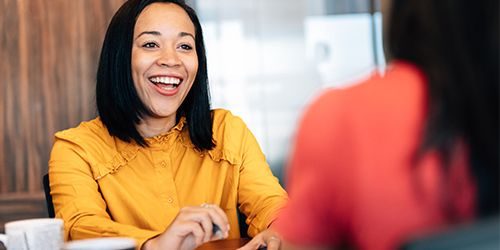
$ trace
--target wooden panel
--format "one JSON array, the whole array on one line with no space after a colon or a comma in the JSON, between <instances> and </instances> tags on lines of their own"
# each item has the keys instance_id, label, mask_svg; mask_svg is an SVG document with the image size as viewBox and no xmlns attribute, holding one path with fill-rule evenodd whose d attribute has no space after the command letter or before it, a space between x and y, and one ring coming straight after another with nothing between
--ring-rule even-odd
<instances>
[{"instance_id":1,"label":"wooden panel","mask_svg":"<svg viewBox=\"0 0 500 250\"><path fill-rule=\"evenodd\" d=\"M44 195L43 193L37 192L39 193L27 194L5 194L0 197L0 232L4 232L4 224L9 221L20 220L20 219L48 217Z\"/></svg>"},{"instance_id":2,"label":"wooden panel","mask_svg":"<svg viewBox=\"0 0 500 250\"><path fill-rule=\"evenodd\" d=\"M22 200L13 200L6 204L5 197L31 197L35 195L41 201L42 175L47 172L47 164L53 140L53 135L56 131L75 126L81 121L90 119L96 116L94 96L95 76L101 45L109 20L124 0L0 0L0 84L1 88L0 95L0 220L15 216L16 211L26 211ZM33 215L42 215L33 211ZM19 205L12 205L19 201Z\"/></svg>"}]
</instances>

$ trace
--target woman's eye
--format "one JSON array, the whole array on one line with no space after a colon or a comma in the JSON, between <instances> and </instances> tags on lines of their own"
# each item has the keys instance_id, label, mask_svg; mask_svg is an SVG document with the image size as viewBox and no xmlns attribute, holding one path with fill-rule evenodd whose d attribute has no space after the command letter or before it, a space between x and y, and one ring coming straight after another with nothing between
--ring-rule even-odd
<instances>
[{"instance_id":1,"label":"woman's eye","mask_svg":"<svg viewBox=\"0 0 500 250\"><path fill-rule=\"evenodd\" d=\"M147 42L143 44L142 47L147 48L154 48L159 46L155 43L153 42L152 42Z\"/></svg>"},{"instance_id":2,"label":"woman's eye","mask_svg":"<svg viewBox=\"0 0 500 250\"><path fill-rule=\"evenodd\" d=\"M183 44L179 46L181 49L186 50L192 50L192 46L191 46L187 44Z\"/></svg>"}]
</instances>

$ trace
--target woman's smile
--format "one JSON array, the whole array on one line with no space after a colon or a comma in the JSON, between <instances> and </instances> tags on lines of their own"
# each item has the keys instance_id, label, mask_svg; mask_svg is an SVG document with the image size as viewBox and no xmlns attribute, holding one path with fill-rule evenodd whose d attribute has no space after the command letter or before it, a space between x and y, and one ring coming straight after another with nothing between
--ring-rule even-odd
<instances>
[{"instance_id":1,"label":"woman's smile","mask_svg":"<svg viewBox=\"0 0 500 250\"><path fill-rule=\"evenodd\" d=\"M160 94L163 95L168 96L172 96L178 93L179 87L182 83L183 79L174 76L170 76L158 75L159 76L155 76L149 77L149 80Z\"/></svg>"}]
</instances>

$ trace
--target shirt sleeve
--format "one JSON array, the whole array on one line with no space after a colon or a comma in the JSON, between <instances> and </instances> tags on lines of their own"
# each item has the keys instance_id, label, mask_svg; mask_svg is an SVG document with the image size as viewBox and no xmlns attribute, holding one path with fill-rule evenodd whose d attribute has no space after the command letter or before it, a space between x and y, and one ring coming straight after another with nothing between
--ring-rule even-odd
<instances>
[{"instance_id":1,"label":"shirt sleeve","mask_svg":"<svg viewBox=\"0 0 500 250\"><path fill-rule=\"evenodd\" d=\"M64 223L65 240L73 240L97 237L128 237L135 238L138 245L139 249L145 241L160 234L162 232L141 229L130 225L121 224L112 220L107 212L107 207L105 201L100 194L98 184L94 178L89 164L86 160L85 150L77 144L61 139L56 139L51 153L51 157L49 163L49 173L51 193L56 214L56 217L63 219Z\"/></svg>"},{"instance_id":2,"label":"shirt sleeve","mask_svg":"<svg viewBox=\"0 0 500 250\"><path fill-rule=\"evenodd\" d=\"M238 198L239 208L247 217L246 222L249 226L248 232L249 236L253 237L264 230L267 229L277 216L278 212L283 208L288 199L285 191L279 183L278 179L274 177L262 151L261 150L255 137L246 126L241 119L234 117L231 126L232 132L240 133L241 153L242 162L240 168L240 173L238 189Z\"/></svg>"},{"instance_id":3,"label":"shirt sleeve","mask_svg":"<svg viewBox=\"0 0 500 250\"><path fill-rule=\"evenodd\" d=\"M345 109L339 108L342 97L334 92L322 95L309 108L303 117L299 126L288 167L287 184L287 190L290 196L290 200L273 227L285 240L297 245L305 245L309 246L316 245L338 245L348 229L347 222L351 198L346 191L351 181L345 170L349 165L350 151L345 149L352 147L345 138L349 131L346 121Z\"/></svg>"}]
</instances>

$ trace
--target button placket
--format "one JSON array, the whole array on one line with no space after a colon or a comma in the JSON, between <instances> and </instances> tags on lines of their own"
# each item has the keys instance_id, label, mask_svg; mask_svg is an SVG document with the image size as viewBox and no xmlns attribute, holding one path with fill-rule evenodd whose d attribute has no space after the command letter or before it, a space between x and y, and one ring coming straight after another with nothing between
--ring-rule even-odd
<instances>
[{"instance_id":1,"label":"button placket","mask_svg":"<svg viewBox=\"0 0 500 250\"><path fill-rule=\"evenodd\" d=\"M157 174L159 179L158 178L159 187L158 185L159 196L158 198L165 204L167 208L177 208L178 204L176 200L177 199L177 195L175 183L173 177L172 168L170 167L170 163L169 152L166 152L163 150L153 153L153 157L156 159L155 164Z\"/></svg>"}]
</instances>

